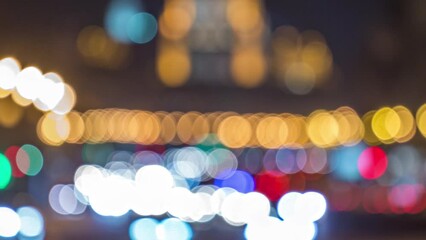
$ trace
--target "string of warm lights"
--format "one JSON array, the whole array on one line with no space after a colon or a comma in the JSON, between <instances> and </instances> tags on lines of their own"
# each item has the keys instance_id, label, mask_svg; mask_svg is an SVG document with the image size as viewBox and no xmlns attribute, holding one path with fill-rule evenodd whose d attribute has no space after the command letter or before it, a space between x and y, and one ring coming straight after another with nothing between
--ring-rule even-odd
<instances>
[{"instance_id":1,"label":"string of warm lights","mask_svg":"<svg viewBox=\"0 0 426 240\"><path fill-rule=\"evenodd\" d=\"M114 109L104 109L90 110L84 113L73 111L65 115L60 115L50 112L44 115L38 123L37 132L40 139L48 145L60 145L65 142L70 143L99 143L110 142L133 143L146 145L165 144L179 145L184 144L195 145L200 144L209 145L222 144L229 148L260 147L268 149L274 149L283 147L294 148L303 148L311 146L326 148L341 146L354 146L362 140L371 145L407 142L413 138L416 132L416 125L422 135L426 136L426 104L420 107L415 118L408 108L400 105L392 108L386 107L368 112L361 117L350 107L341 107L333 111L317 110L306 116L288 113L274 114L261 113L247 114L240 114L233 112L216 112L203 114L198 112L153 112L138 110Z\"/></svg>"}]
</instances>

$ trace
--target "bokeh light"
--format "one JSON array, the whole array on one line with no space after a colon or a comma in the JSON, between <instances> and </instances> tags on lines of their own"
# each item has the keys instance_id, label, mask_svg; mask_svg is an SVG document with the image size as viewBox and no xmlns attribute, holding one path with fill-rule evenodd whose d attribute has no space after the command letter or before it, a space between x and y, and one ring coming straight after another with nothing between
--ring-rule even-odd
<instances>
[{"instance_id":1,"label":"bokeh light","mask_svg":"<svg viewBox=\"0 0 426 240\"><path fill-rule=\"evenodd\" d=\"M158 222L157 220L150 218L143 218L141 219L135 220L135 221L131 223L129 230L130 239L135 240L156 240L158 239L156 230Z\"/></svg>"},{"instance_id":2,"label":"bokeh light","mask_svg":"<svg viewBox=\"0 0 426 240\"><path fill-rule=\"evenodd\" d=\"M29 176L34 176L38 174L41 170L43 166L44 161L43 156L39 149L36 147L30 144L25 144L19 149L16 155L16 160L19 170Z\"/></svg>"},{"instance_id":3,"label":"bokeh light","mask_svg":"<svg viewBox=\"0 0 426 240\"><path fill-rule=\"evenodd\" d=\"M58 184L53 186L50 190L48 198L50 207L57 213L61 215L70 215L70 214L74 215L74 211L77 209L78 203L73 190L70 186L61 184ZM85 210L85 206L84 204L84 208Z\"/></svg>"},{"instance_id":4,"label":"bokeh light","mask_svg":"<svg viewBox=\"0 0 426 240\"><path fill-rule=\"evenodd\" d=\"M316 146L323 147L328 147L335 146L338 142L337 138L339 134L339 126L336 120L331 113L324 111L319 110L314 112L309 116L308 121L307 131L310 139Z\"/></svg>"},{"instance_id":5,"label":"bokeh light","mask_svg":"<svg viewBox=\"0 0 426 240\"><path fill-rule=\"evenodd\" d=\"M237 157L230 151L226 149L218 148L208 153L207 160L208 161L206 170L208 175L213 178L220 179L225 179L231 177L234 173L237 168L238 164Z\"/></svg>"},{"instance_id":6,"label":"bokeh light","mask_svg":"<svg viewBox=\"0 0 426 240\"><path fill-rule=\"evenodd\" d=\"M39 83L41 86L40 92L34 102L35 107L42 111L47 111L55 108L64 96L65 92L65 87L64 82L61 76L56 73L49 72L43 75L43 80Z\"/></svg>"},{"instance_id":7,"label":"bokeh light","mask_svg":"<svg viewBox=\"0 0 426 240\"><path fill-rule=\"evenodd\" d=\"M176 133L182 143L193 144L201 143L207 138L210 128L209 124L206 118L201 114L197 112L189 112L182 115L179 119L177 125Z\"/></svg>"},{"instance_id":8,"label":"bokeh light","mask_svg":"<svg viewBox=\"0 0 426 240\"><path fill-rule=\"evenodd\" d=\"M226 146L232 148L239 148L246 145L250 140L252 135L252 131L253 131L251 127L250 122L241 116L230 116L221 121L217 131L218 137L221 142Z\"/></svg>"},{"instance_id":9,"label":"bokeh light","mask_svg":"<svg viewBox=\"0 0 426 240\"><path fill-rule=\"evenodd\" d=\"M68 119L70 126L68 137L66 138L66 142L69 143L78 143L84 140L85 139L82 139L85 129L84 121L80 113L75 111L72 111L66 115Z\"/></svg>"},{"instance_id":10,"label":"bokeh light","mask_svg":"<svg viewBox=\"0 0 426 240\"><path fill-rule=\"evenodd\" d=\"M376 179L383 175L387 168L388 164L387 155L381 148L373 146L375 147L370 147L363 150L358 160L358 168L360 173L363 178L368 179Z\"/></svg>"},{"instance_id":11,"label":"bokeh light","mask_svg":"<svg viewBox=\"0 0 426 240\"><path fill-rule=\"evenodd\" d=\"M58 146L64 143L68 138L70 134L71 130L70 121L66 115L60 115L50 112L41 117L39 121L37 127L37 133L40 139L45 143L49 145Z\"/></svg>"},{"instance_id":12,"label":"bokeh light","mask_svg":"<svg viewBox=\"0 0 426 240\"><path fill-rule=\"evenodd\" d=\"M7 98L3 99L0 99L0 110L5 113L8 113L0 115L0 125L7 128L11 128L15 127L20 123L24 116L24 111L22 107L15 102L14 102L13 98Z\"/></svg>"},{"instance_id":13,"label":"bokeh light","mask_svg":"<svg viewBox=\"0 0 426 240\"><path fill-rule=\"evenodd\" d=\"M426 137L426 104L423 104L423 105L419 107L416 113L416 119L417 127L422 135L425 137Z\"/></svg>"},{"instance_id":14,"label":"bokeh light","mask_svg":"<svg viewBox=\"0 0 426 240\"><path fill-rule=\"evenodd\" d=\"M341 147L336 149L331 152L330 160L330 164L332 171L333 169L332 175L339 179L347 181L354 182L360 180L361 176L358 169L358 161L361 154L367 146L361 143L355 146L347 147Z\"/></svg>"},{"instance_id":15,"label":"bokeh light","mask_svg":"<svg viewBox=\"0 0 426 240\"><path fill-rule=\"evenodd\" d=\"M21 222L21 226L19 231L20 235L21 235L26 238L43 238L45 224L44 226L44 221L43 217L39 211L35 208L27 206L25 206L18 209L17 208L17 213L19 216Z\"/></svg>"},{"instance_id":16,"label":"bokeh light","mask_svg":"<svg viewBox=\"0 0 426 240\"><path fill-rule=\"evenodd\" d=\"M292 174L296 173L301 170L298 164L302 162L306 163L307 159L306 151L303 149L295 150L283 148L280 148L276 153L275 159L276 161L276 165L279 170L280 171L286 174Z\"/></svg>"},{"instance_id":17,"label":"bokeh light","mask_svg":"<svg viewBox=\"0 0 426 240\"><path fill-rule=\"evenodd\" d=\"M64 87L64 93L62 98L56 105L52 110L54 112L58 114L66 114L72 110L76 103L76 93L74 89L68 84L65 84Z\"/></svg>"},{"instance_id":18,"label":"bokeh light","mask_svg":"<svg viewBox=\"0 0 426 240\"><path fill-rule=\"evenodd\" d=\"M311 222L302 222L284 221L284 226L282 230L284 234L282 235L286 236L291 239L304 239L308 240L315 239L315 238L317 234L317 228L315 223Z\"/></svg>"},{"instance_id":19,"label":"bokeh light","mask_svg":"<svg viewBox=\"0 0 426 240\"><path fill-rule=\"evenodd\" d=\"M416 128L414 116L412 114L406 107L400 105L393 108L396 113L397 113L399 117L401 122L401 126L398 132L395 137L395 140L400 143L403 143L408 141L412 139L416 132Z\"/></svg>"},{"instance_id":20,"label":"bokeh light","mask_svg":"<svg viewBox=\"0 0 426 240\"><path fill-rule=\"evenodd\" d=\"M176 218L168 218L166 219L165 219L158 225L156 229L157 239L166 240L187 240L192 239L193 234L190 225Z\"/></svg>"},{"instance_id":21,"label":"bokeh light","mask_svg":"<svg viewBox=\"0 0 426 240\"><path fill-rule=\"evenodd\" d=\"M302 194L303 193L295 192L289 192L282 196L279 200L277 206L277 211L280 217L285 220L288 219L297 218L298 214L295 207L298 200Z\"/></svg>"},{"instance_id":22,"label":"bokeh light","mask_svg":"<svg viewBox=\"0 0 426 240\"><path fill-rule=\"evenodd\" d=\"M377 145L381 142L380 141L375 134L372 127L372 121L376 111L372 110L374 111L370 111L364 114L362 119L364 124L365 130L364 140L367 144L372 145Z\"/></svg>"},{"instance_id":23,"label":"bokeh light","mask_svg":"<svg viewBox=\"0 0 426 240\"><path fill-rule=\"evenodd\" d=\"M21 227L21 221L18 214L14 211L11 209L7 207L0 207L0 237L8 238L15 237L18 233Z\"/></svg>"},{"instance_id":24,"label":"bokeh light","mask_svg":"<svg viewBox=\"0 0 426 240\"><path fill-rule=\"evenodd\" d=\"M215 179L215 185L222 188L225 187L232 188L242 193L247 193L253 191L255 188L255 183L252 176L246 172L238 170L233 173L234 174L224 179Z\"/></svg>"},{"instance_id":25,"label":"bokeh light","mask_svg":"<svg viewBox=\"0 0 426 240\"><path fill-rule=\"evenodd\" d=\"M409 213L414 210L416 205L421 199L424 193L424 187L418 184L399 184L401 185L396 185L391 188L388 193L388 201L391 206L395 212L402 208L403 212Z\"/></svg>"},{"instance_id":26,"label":"bokeh light","mask_svg":"<svg viewBox=\"0 0 426 240\"><path fill-rule=\"evenodd\" d=\"M315 239L317 232L316 221L322 218L327 208L327 204L324 196L317 192L308 192L304 193L294 192L289 192L281 197L277 204L277 212L283 221L273 216L259 216L248 223L244 232L246 239L265 239L263 238L274 239L280 238L287 239L301 239L305 240Z\"/></svg>"},{"instance_id":27,"label":"bokeh light","mask_svg":"<svg viewBox=\"0 0 426 240\"><path fill-rule=\"evenodd\" d=\"M263 21L262 18L261 6L260 1L232 0L228 2L227 9L227 18L234 31L241 32L248 32L255 31L261 26Z\"/></svg>"},{"instance_id":28,"label":"bokeh light","mask_svg":"<svg viewBox=\"0 0 426 240\"><path fill-rule=\"evenodd\" d=\"M244 194L238 192L234 192L225 197L221 207L221 213L223 218L231 225L238 226L258 220L268 216L270 211L270 204L267 198L263 194L256 192L252 192ZM254 205L257 208L253 208Z\"/></svg>"},{"instance_id":29,"label":"bokeh light","mask_svg":"<svg viewBox=\"0 0 426 240\"><path fill-rule=\"evenodd\" d=\"M207 155L201 150L197 148L193 147L186 147L178 150L175 156L173 164L174 168L179 175L186 178L199 178L203 177L207 169Z\"/></svg>"},{"instance_id":30,"label":"bokeh light","mask_svg":"<svg viewBox=\"0 0 426 240\"><path fill-rule=\"evenodd\" d=\"M410 145L398 145L391 150L388 154L389 158L388 165L388 169L387 173L391 176L389 184L392 185L395 183L415 183L421 178L422 158L421 154L418 149Z\"/></svg>"},{"instance_id":31,"label":"bokeh light","mask_svg":"<svg viewBox=\"0 0 426 240\"><path fill-rule=\"evenodd\" d=\"M283 222L279 219L275 217L269 216L259 219L255 222L248 223L244 231L244 237L249 240L259 240L267 238L268 239L273 239L278 237L283 238L285 237L283 229ZM289 238L293 239L292 236Z\"/></svg>"},{"instance_id":32,"label":"bokeh light","mask_svg":"<svg viewBox=\"0 0 426 240\"><path fill-rule=\"evenodd\" d=\"M61 209L62 209L66 216L67 215L77 215L82 214L85 210L87 205L80 203L76 195L76 192L73 185L69 184L70 185L63 185L59 191L57 196L57 200Z\"/></svg>"},{"instance_id":33,"label":"bokeh light","mask_svg":"<svg viewBox=\"0 0 426 240\"><path fill-rule=\"evenodd\" d=\"M267 66L265 57L260 49L256 48L241 48L243 49L238 49L233 53L231 61L231 67L232 75L234 80L237 85L246 88L251 88L258 87L264 80L266 74L266 70Z\"/></svg>"},{"instance_id":34,"label":"bokeh light","mask_svg":"<svg viewBox=\"0 0 426 240\"><path fill-rule=\"evenodd\" d=\"M15 88L16 84L16 77L19 72L20 72L21 68L20 64L16 59L12 58L7 58L0 60L0 88L4 90L11 90ZM11 93L7 91L6 91L6 93ZM3 97L5 97L9 94L5 94L7 95Z\"/></svg>"},{"instance_id":35,"label":"bokeh light","mask_svg":"<svg viewBox=\"0 0 426 240\"><path fill-rule=\"evenodd\" d=\"M165 6L163 11L159 19L159 29L162 36L168 39L175 40L179 40L183 38L187 35L191 28L193 24L195 17L195 12L196 8L193 0L176 1L170 0L165 2Z\"/></svg>"},{"instance_id":36,"label":"bokeh light","mask_svg":"<svg viewBox=\"0 0 426 240\"><path fill-rule=\"evenodd\" d=\"M142 7L139 1L133 0L112 0L108 6L105 16L104 23L109 35L116 41L123 43L129 43L130 41L129 37L127 33L127 27L132 17L140 11Z\"/></svg>"},{"instance_id":37,"label":"bokeh light","mask_svg":"<svg viewBox=\"0 0 426 240\"><path fill-rule=\"evenodd\" d=\"M385 107L378 110L374 115L372 121L372 129L376 136L383 142L388 143L392 143L394 139L398 133L401 127L401 120L395 110L388 107Z\"/></svg>"},{"instance_id":38,"label":"bokeh light","mask_svg":"<svg viewBox=\"0 0 426 240\"><path fill-rule=\"evenodd\" d=\"M20 178L26 175L18 169L16 158L17 154L20 148L19 146L10 146L5 150L4 154L7 158L9 161L12 168L12 176L16 178Z\"/></svg>"},{"instance_id":39,"label":"bokeh light","mask_svg":"<svg viewBox=\"0 0 426 240\"><path fill-rule=\"evenodd\" d=\"M40 85L44 78L42 73L38 68L34 67L31 66L24 69L17 75L16 86L17 92L24 98L32 101L35 100L42 89Z\"/></svg>"},{"instance_id":40,"label":"bokeh light","mask_svg":"<svg viewBox=\"0 0 426 240\"><path fill-rule=\"evenodd\" d=\"M279 215L284 221L309 222L314 222L322 218L326 211L327 205L325 197L321 194L317 192L309 192L303 193L293 192L289 192L281 197L277 205L277 210Z\"/></svg>"},{"instance_id":41,"label":"bokeh light","mask_svg":"<svg viewBox=\"0 0 426 240\"><path fill-rule=\"evenodd\" d=\"M257 141L258 141L260 145L266 148L278 148L282 146L287 143L288 131L288 127L285 121L281 117L272 115L270 116L266 116L261 119L257 125L256 132Z\"/></svg>"},{"instance_id":42,"label":"bokeh light","mask_svg":"<svg viewBox=\"0 0 426 240\"><path fill-rule=\"evenodd\" d=\"M281 173L273 172L262 172L264 173L257 174L255 177L256 191L257 191L266 195L272 202L279 200L280 197L289 190L289 178L285 175Z\"/></svg>"},{"instance_id":43,"label":"bokeh light","mask_svg":"<svg viewBox=\"0 0 426 240\"><path fill-rule=\"evenodd\" d=\"M142 44L146 43L152 40L155 36L157 32L157 22L154 16L145 12L141 12L143 13L138 13L134 15L130 18L126 24L126 29L128 37L131 41L135 43Z\"/></svg>"},{"instance_id":44,"label":"bokeh light","mask_svg":"<svg viewBox=\"0 0 426 240\"><path fill-rule=\"evenodd\" d=\"M6 188L9 184L12 178L12 168L10 163L6 156L2 154L0 154L0 190L2 190Z\"/></svg>"},{"instance_id":45,"label":"bokeh light","mask_svg":"<svg viewBox=\"0 0 426 240\"><path fill-rule=\"evenodd\" d=\"M157 73L159 78L164 85L168 87L179 87L185 84L188 80L190 76L192 70L192 66L191 61L188 50L186 47L173 44L164 44L158 52L156 68Z\"/></svg>"},{"instance_id":46,"label":"bokeh light","mask_svg":"<svg viewBox=\"0 0 426 240\"><path fill-rule=\"evenodd\" d=\"M325 199L323 195L319 193L315 192L307 192L300 196L300 200L299 198L296 203L295 210L300 218L304 219L306 221L313 222L319 220L325 213L327 208L327 204Z\"/></svg>"},{"instance_id":47,"label":"bokeh light","mask_svg":"<svg viewBox=\"0 0 426 240\"><path fill-rule=\"evenodd\" d=\"M149 218L143 218L133 221L129 229L130 239L141 240L187 240L192 239L193 234L190 225L176 218L167 218L160 222L155 219Z\"/></svg>"},{"instance_id":48,"label":"bokeh light","mask_svg":"<svg viewBox=\"0 0 426 240\"><path fill-rule=\"evenodd\" d=\"M315 147L313 148L307 149L306 154L307 152L307 157L306 159L302 158L298 158L297 160L298 167L304 172L309 174L320 173L326 173L328 169L328 160L327 153L324 149Z\"/></svg>"},{"instance_id":49,"label":"bokeh light","mask_svg":"<svg viewBox=\"0 0 426 240\"><path fill-rule=\"evenodd\" d=\"M264 154L265 153L261 150L263 149L255 148L246 148L241 154L239 158L239 166L241 169L246 171L252 174L255 174L261 171L262 167L262 161Z\"/></svg>"}]
</instances>

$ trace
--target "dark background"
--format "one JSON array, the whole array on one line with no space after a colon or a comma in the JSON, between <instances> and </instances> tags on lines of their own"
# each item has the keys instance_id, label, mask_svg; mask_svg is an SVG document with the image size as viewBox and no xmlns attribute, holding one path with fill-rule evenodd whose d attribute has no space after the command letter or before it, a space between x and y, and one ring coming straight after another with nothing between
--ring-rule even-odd
<instances>
[{"instance_id":1,"label":"dark background","mask_svg":"<svg viewBox=\"0 0 426 240\"><path fill-rule=\"evenodd\" d=\"M78 92L78 103L76 109L82 111L92 108L116 107L155 110L206 111L231 110L241 112L281 112L308 113L317 108L333 108L344 105L349 105L361 113L385 105L403 104L416 109L422 102L426 73L423 66L426 60L426 48L424 44L426 37L426 3L420 0L398 1L394 0L350 1L327 0L277 1L268 0L264 3L272 30L281 25L293 25L301 31L312 29L321 32L325 37L334 57L335 75L326 85L306 96L297 96L277 88L269 78L262 87L250 90L230 86L208 87L202 85L186 86L176 89L168 89L158 81L154 70L156 45L156 39L147 44L131 46L131 58L127 66L119 70L108 70L95 68L85 65L78 53L75 42L79 32L84 27L90 25L103 26L103 20L108 1L103 0L83 1L56 1L52 0L34 1L5 1L0 2L0 56L14 56L22 62L24 66L35 65L45 71L58 71ZM145 10L158 17L162 6L162 1L144 1Z\"/></svg>"}]
</instances>

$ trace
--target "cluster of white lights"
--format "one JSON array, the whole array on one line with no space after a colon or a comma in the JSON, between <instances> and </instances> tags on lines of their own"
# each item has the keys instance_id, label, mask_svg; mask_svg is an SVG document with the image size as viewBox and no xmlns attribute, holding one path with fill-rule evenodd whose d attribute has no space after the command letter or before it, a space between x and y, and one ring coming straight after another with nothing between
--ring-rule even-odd
<instances>
[{"instance_id":1,"label":"cluster of white lights","mask_svg":"<svg viewBox=\"0 0 426 240\"><path fill-rule=\"evenodd\" d=\"M248 223L245 230L245 237L250 240L265 239L285 239L306 240L310 240L315 238L317 231L315 221L319 220L325 213L327 205L324 196L316 192L307 192L303 194L296 192L291 192L284 195L279 201L277 207L277 213L283 220L275 217L269 216L258 218Z\"/></svg>"},{"instance_id":2,"label":"cluster of white lights","mask_svg":"<svg viewBox=\"0 0 426 240\"><path fill-rule=\"evenodd\" d=\"M204 185L196 187L191 190L189 185L180 175L174 174L160 165L149 165L141 167L136 172L120 161L109 165L109 170L95 165L83 165L75 173L75 188L73 192L71 186L68 192L74 194L74 198L82 204L87 204L100 215L107 216L122 216L131 210L140 216L161 215L167 212L171 215L187 222L208 222L216 215L220 215L229 223L236 226L241 226L253 219L263 216L268 216L270 211L270 202L262 193L252 192L246 194L240 193L231 188L220 188L210 185ZM51 201L51 207L60 213L71 204L68 213L72 213L79 206L74 200L70 203L60 203L73 198L65 193L62 185L52 188L50 196L58 201Z\"/></svg>"},{"instance_id":3,"label":"cluster of white lights","mask_svg":"<svg viewBox=\"0 0 426 240\"><path fill-rule=\"evenodd\" d=\"M231 188L220 188L210 185L201 185L191 189L181 176L172 174L169 170L159 165L147 165L134 172L122 162L116 162L107 169L94 165L85 165L76 170L74 196L82 204L88 204L98 214L104 216L121 216L126 214L131 210L140 216L162 215L166 213L182 221L189 222L208 222L217 215L222 216L225 221L233 226L241 226L247 224L245 234L248 239L261 239L262 234L273 235L279 232L294 239L312 239L316 233L316 227L314 222L322 217L326 209L326 200L320 193L310 192L304 194L292 192L283 196L279 202L277 208L278 213L284 221L270 216L271 204L265 195L257 192L241 193ZM73 210L77 205L73 203Z\"/></svg>"},{"instance_id":4,"label":"cluster of white lights","mask_svg":"<svg viewBox=\"0 0 426 240\"><path fill-rule=\"evenodd\" d=\"M10 238L14 237L18 235L18 239L43 239L45 234L44 225L44 221L43 217L38 210L32 207L27 206L19 208L16 212L8 207L0 207L0 238Z\"/></svg>"},{"instance_id":5,"label":"cluster of white lights","mask_svg":"<svg viewBox=\"0 0 426 240\"><path fill-rule=\"evenodd\" d=\"M65 114L72 110L76 102L74 89L69 85L65 83L61 77L55 73L48 73L44 74L37 68L32 66L21 69L20 63L16 60L12 58L7 58L0 60L0 87L3 97L11 94L15 102L20 105L25 106L29 105L33 103L35 107L42 111L52 111L58 114Z\"/></svg>"}]
</instances>

